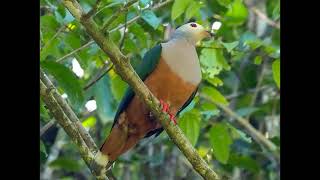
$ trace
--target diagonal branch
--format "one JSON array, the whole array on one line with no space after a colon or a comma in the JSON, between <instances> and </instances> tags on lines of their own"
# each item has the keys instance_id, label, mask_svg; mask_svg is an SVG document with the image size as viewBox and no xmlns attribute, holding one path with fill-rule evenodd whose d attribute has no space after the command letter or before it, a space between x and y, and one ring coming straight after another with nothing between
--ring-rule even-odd
<instances>
[{"instance_id":1,"label":"diagonal branch","mask_svg":"<svg viewBox=\"0 0 320 180\"><path fill-rule=\"evenodd\" d=\"M71 139L77 146L79 151L82 158L95 176L97 176L97 179L106 179L105 175L102 173L103 167L100 166L94 163L94 155L82 137L77 126L71 121L60 105L57 100L54 96L52 92L56 91L57 90L53 87L47 86L43 81L41 77L40 82L40 94L43 99L44 102L47 106L49 110L57 121L65 131Z\"/></svg>"},{"instance_id":2,"label":"diagonal branch","mask_svg":"<svg viewBox=\"0 0 320 180\"><path fill-rule=\"evenodd\" d=\"M103 32L99 29L96 23L90 18L86 18L82 16L83 11L77 1L73 0L63 0L62 2L69 11L85 28L87 32L106 54L108 55L115 66L115 69L119 76L129 84L139 98L145 103L160 122L162 126L166 131L169 136L172 140L178 147L192 165L195 170L205 179L210 179L215 180L220 178L199 155L196 150L189 141L184 135L179 127L171 124L169 118L167 114L161 111L160 104L156 97L149 90L134 70L129 61L129 58L122 54L122 53L116 45L110 38L107 34L106 37Z\"/></svg>"},{"instance_id":3,"label":"diagonal branch","mask_svg":"<svg viewBox=\"0 0 320 180\"><path fill-rule=\"evenodd\" d=\"M88 132L85 130L80 121L69 105L67 103L58 93L54 86L49 79L44 73L41 69L40 74L41 81L49 88L53 90L51 92L54 97L58 103L64 111L64 112L75 125L78 129L82 138L83 138L89 148L92 152L96 152L97 151L97 147Z\"/></svg>"},{"instance_id":4,"label":"diagonal branch","mask_svg":"<svg viewBox=\"0 0 320 180\"><path fill-rule=\"evenodd\" d=\"M253 139L254 139L265 147L271 152L273 153L277 160L279 160L279 153L276 145L268 139L251 125L248 120L240 116L229 108L229 107L222 105L222 104L215 101L205 95L203 95L201 94L200 96L205 99L215 104L227 114L236 120L240 125L246 129Z\"/></svg>"}]
</instances>

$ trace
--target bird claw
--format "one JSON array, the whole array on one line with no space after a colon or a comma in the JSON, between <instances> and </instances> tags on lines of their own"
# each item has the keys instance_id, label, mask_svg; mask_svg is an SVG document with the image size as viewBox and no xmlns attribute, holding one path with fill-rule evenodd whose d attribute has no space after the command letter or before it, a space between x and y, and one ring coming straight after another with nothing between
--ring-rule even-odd
<instances>
[{"instance_id":1,"label":"bird claw","mask_svg":"<svg viewBox=\"0 0 320 180\"><path fill-rule=\"evenodd\" d=\"M162 108L162 112L164 112L168 114L170 118L170 119L174 124L175 126L177 123L177 122L174 115L171 113L170 112L170 106L167 102L166 104L163 100L160 100L160 103Z\"/></svg>"}]
</instances>

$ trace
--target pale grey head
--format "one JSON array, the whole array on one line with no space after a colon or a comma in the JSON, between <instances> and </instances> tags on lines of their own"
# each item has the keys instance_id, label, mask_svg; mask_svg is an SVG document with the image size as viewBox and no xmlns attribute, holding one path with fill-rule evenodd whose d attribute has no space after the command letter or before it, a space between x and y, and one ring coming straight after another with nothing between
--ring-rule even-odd
<instances>
[{"instance_id":1,"label":"pale grey head","mask_svg":"<svg viewBox=\"0 0 320 180\"><path fill-rule=\"evenodd\" d=\"M194 45L198 42L205 38L212 37L213 35L214 34L209 31L208 31L202 26L201 25L194 22L190 22L190 23L185 24L176 29L171 38L171 39L175 39L184 38L191 44Z\"/></svg>"}]
</instances>

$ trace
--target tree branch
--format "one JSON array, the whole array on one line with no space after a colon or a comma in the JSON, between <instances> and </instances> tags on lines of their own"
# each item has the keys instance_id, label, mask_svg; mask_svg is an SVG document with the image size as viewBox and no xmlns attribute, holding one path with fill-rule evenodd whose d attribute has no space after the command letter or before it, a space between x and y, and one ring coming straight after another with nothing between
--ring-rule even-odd
<instances>
[{"instance_id":1,"label":"tree branch","mask_svg":"<svg viewBox=\"0 0 320 180\"><path fill-rule=\"evenodd\" d=\"M160 104L156 97L152 94L134 70L129 61L128 57L122 54L122 53L113 41L101 31L99 29L95 22L90 18L86 18L82 16L83 12L81 8L78 3L74 0L62 0L63 3L74 17L84 26L87 32L106 54L108 55L115 66L116 71L122 79L126 81L132 88L136 94L148 107L160 122L162 126L166 131L169 136L182 152L188 160L192 165L195 170L205 179L211 179L215 180L220 178L218 176L199 155L187 138L184 135L178 126L171 124L169 118L167 114L161 111Z\"/></svg>"},{"instance_id":2,"label":"tree branch","mask_svg":"<svg viewBox=\"0 0 320 180\"><path fill-rule=\"evenodd\" d=\"M56 124L56 121L53 119L51 120L40 129L40 137L44 134L52 127Z\"/></svg>"},{"instance_id":3,"label":"tree branch","mask_svg":"<svg viewBox=\"0 0 320 180\"><path fill-rule=\"evenodd\" d=\"M104 24L102 28L102 30L103 32L108 29L108 28L114 20L116 20L119 16L119 15L125 11L127 11L127 9L137 2L139 1L137 0L132 0L130 1L125 5L116 11Z\"/></svg>"},{"instance_id":4,"label":"tree branch","mask_svg":"<svg viewBox=\"0 0 320 180\"><path fill-rule=\"evenodd\" d=\"M40 94L43 99L44 102L49 110L57 121L65 131L71 139L77 146L81 156L91 171L99 180L106 179L105 175L103 172L103 167L102 167L98 165L94 162L94 154L89 148L86 143L83 139L77 127L68 117L58 102L58 101L54 96L52 92L56 91L54 87L46 86L42 79L40 79Z\"/></svg>"},{"instance_id":5,"label":"tree branch","mask_svg":"<svg viewBox=\"0 0 320 180\"><path fill-rule=\"evenodd\" d=\"M52 93L58 103L64 111L64 112L75 125L79 130L81 136L86 143L90 150L95 153L97 150L98 149L90 135L84 128L76 115L71 108L63 98L58 93L54 86L49 79L44 73L41 69L40 72L40 77L45 86L51 89L52 87Z\"/></svg>"},{"instance_id":6,"label":"tree branch","mask_svg":"<svg viewBox=\"0 0 320 180\"><path fill-rule=\"evenodd\" d=\"M205 95L202 94L199 96L215 104L227 114L233 118L245 129L246 129L253 139L254 139L272 152L277 159L279 160L279 153L276 145L268 139L262 134L258 131L250 124L248 120L245 119L237 114L232 110L228 107L223 105L222 104L215 101Z\"/></svg>"},{"instance_id":7,"label":"tree branch","mask_svg":"<svg viewBox=\"0 0 320 180\"><path fill-rule=\"evenodd\" d=\"M82 89L86 90L96 83L98 81L112 69L114 65L113 64L105 70L105 72L102 71L106 68L105 67L103 68L97 73L99 75L95 78Z\"/></svg>"},{"instance_id":8,"label":"tree branch","mask_svg":"<svg viewBox=\"0 0 320 180\"><path fill-rule=\"evenodd\" d=\"M95 41L91 40L82 46L65 55L57 60L56 61L56 62L60 62L68 57L69 57L87 47L94 43L94 42ZM155 10L156 10L172 2L174 0L167 0L167 1L157 4L150 9ZM142 17L139 15L138 15L127 22L127 26L131 25L133 23ZM109 33L114 32L124 27L125 25L126 24L122 24L115 28L110 30Z\"/></svg>"}]
</instances>

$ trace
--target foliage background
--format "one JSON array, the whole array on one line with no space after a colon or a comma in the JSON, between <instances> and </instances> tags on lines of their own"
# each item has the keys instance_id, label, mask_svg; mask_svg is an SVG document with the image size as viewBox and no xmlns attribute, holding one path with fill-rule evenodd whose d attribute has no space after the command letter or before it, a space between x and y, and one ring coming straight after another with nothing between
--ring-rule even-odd
<instances>
[{"instance_id":1,"label":"foliage background","mask_svg":"<svg viewBox=\"0 0 320 180\"><path fill-rule=\"evenodd\" d=\"M167 38L172 29L193 19L207 28L215 21L223 22L216 38L198 45L197 49L203 74L203 80L196 98L180 116L178 124L200 154L219 174L232 179L279 179L280 170L279 163L270 152L254 140L243 127L238 125L235 120L202 95L207 96L227 106L239 115L245 118L259 131L279 147L280 137L279 127L280 121L280 28L277 24L280 20L280 0L253 0L249 1L235 0L176 0L154 11L149 8L162 2L155 0L140 0L116 18L108 29L113 29L139 15L143 18L127 26L124 34L124 28L110 33L112 39L121 46L123 52L131 57L131 62L134 67L138 65L146 51ZM98 146L102 144L111 127L117 106L127 86L116 73L112 70L87 89L83 88L100 74L102 68L111 66L107 56L93 43L65 58L61 59L67 54L85 45L91 40L85 31L59 1L49 0L40 0L40 40L41 45L40 56L41 66L49 74L51 79L70 104L94 139ZM114 175L119 179L202 179L193 169L165 132L155 139L146 139L132 150L119 158L113 168ZM93 179L90 172L65 133L59 126L53 125L41 135L40 146L40 163L41 179ZM121 0L102 0L98 13L93 18L101 26L127 1ZM40 128L44 131L45 124L55 122L40 99ZM80 4L87 13L95 3L95 0L80 0Z\"/></svg>"}]
</instances>

